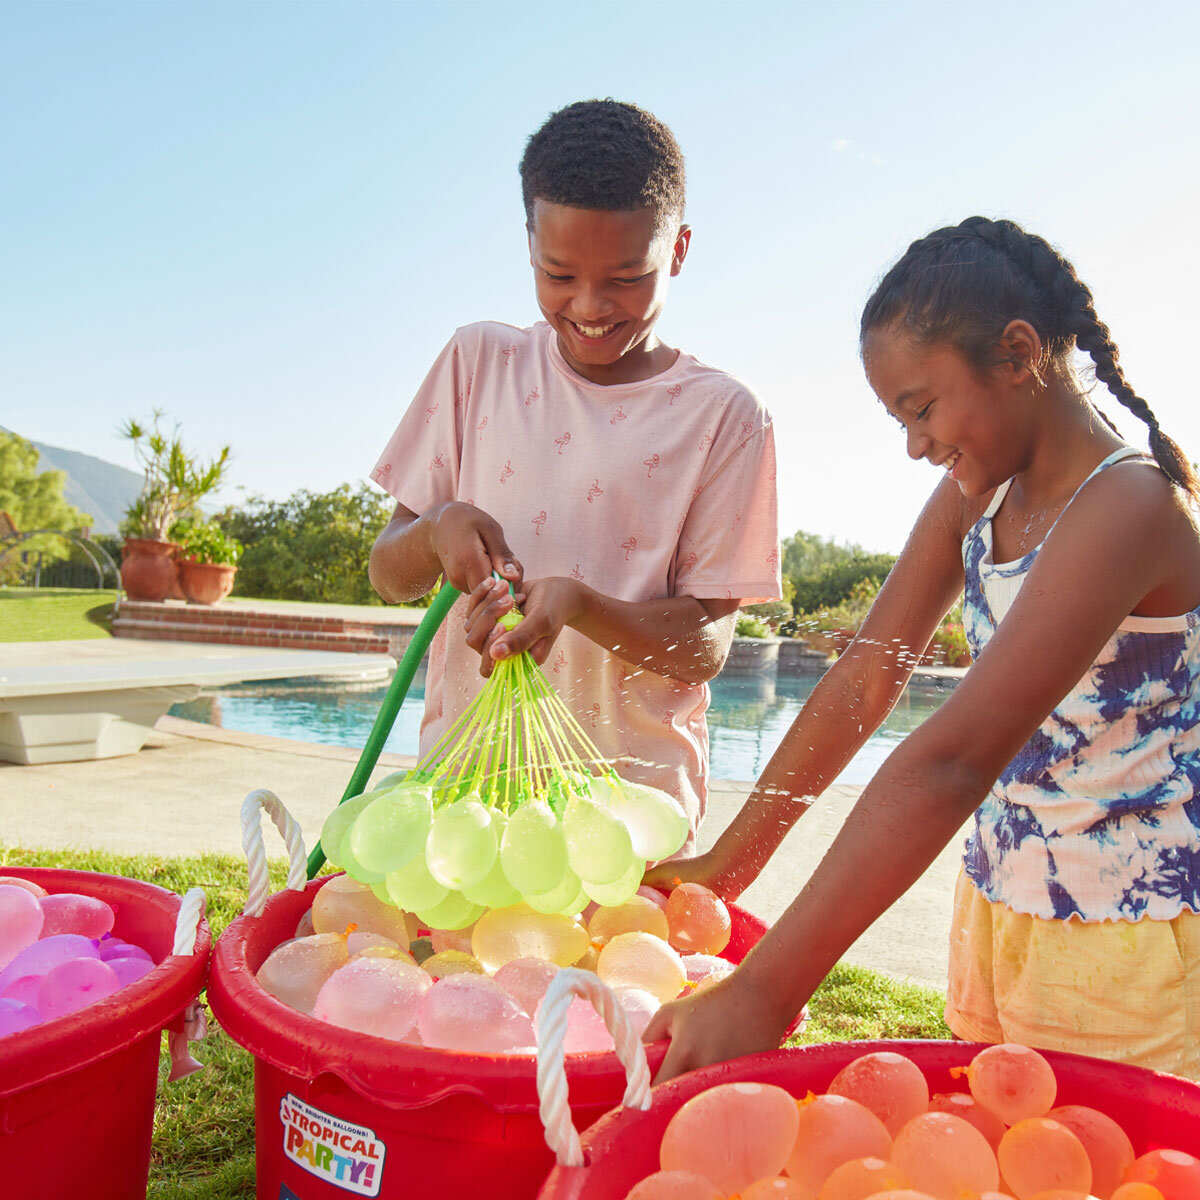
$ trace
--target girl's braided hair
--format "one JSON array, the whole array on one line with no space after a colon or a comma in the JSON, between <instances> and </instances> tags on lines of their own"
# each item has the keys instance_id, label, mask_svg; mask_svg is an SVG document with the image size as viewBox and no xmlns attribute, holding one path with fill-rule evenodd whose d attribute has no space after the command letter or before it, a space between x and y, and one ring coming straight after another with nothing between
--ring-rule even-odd
<instances>
[{"instance_id":1,"label":"girl's braided hair","mask_svg":"<svg viewBox=\"0 0 1200 1200\"><path fill-rule=\"evenodd\" d=\"M888 271L864 307L859 331L862 343L872 330L898 324L921 343L950 342L979 370L997 363L996 349L1004 329L1013 319L1024 319L1038 331L1050 363L1068 370L1071 351L1077 347L1091 356L1096 376L1121 403L1148 426L1150 449L1169 479L1200 500L1200 480L1177 444L1162 431L1149 405L1128 385L1119 362L1119 351L1106 325L1097 316L1090 290L1078 277L1073 266L1047 242L1010 221L973 216L956 225L939 229L912 243L902 258Z\"/></svg>"}]
</instances>

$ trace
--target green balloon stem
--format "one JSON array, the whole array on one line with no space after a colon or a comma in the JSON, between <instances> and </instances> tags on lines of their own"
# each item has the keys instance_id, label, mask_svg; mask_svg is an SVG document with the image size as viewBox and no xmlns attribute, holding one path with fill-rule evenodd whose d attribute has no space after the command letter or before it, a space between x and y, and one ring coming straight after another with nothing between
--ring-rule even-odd
<instances>
[{"instance_id":1,"label":"green balloon stem","mask_svg":"<svg viewBox=\"0 0 1200 1200\"><path fill-rule=\"evenodd\" d=\"M461 592L444 582L418 626L396 669L374 724L339 805L362 793L375 767L420 663L434 635ZM307 878L312 879L327 860L324 849L319 840L308 857Z\"/></svg>"}]
</instances>

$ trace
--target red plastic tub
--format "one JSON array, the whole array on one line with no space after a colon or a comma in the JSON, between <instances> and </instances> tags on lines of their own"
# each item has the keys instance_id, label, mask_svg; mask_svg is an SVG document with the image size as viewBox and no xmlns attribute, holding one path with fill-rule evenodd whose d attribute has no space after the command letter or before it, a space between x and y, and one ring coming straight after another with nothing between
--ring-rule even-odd
<instances>
[{"instance_id":1,"label":"red plastic tub","mask_svg":"<svg viewBox=\"0 0 1200 1200\"><path fill-rule=\"evenodd\" d=\"M748 1056L694 1071L652 1089L652 1107L644 1112L617 1108L594 1124L581 1140L586 1165L573 1168L554 1166L538 1196L538 1200L623 1200L634 1184L659 1169L659 1145L668 1121L687 1099L718 1083L748 1081L775 1084L802 1098L809 1090L822 1094L841 1068L865 1052L892 1051L906 1055L922 1068L932 1092L964 1091L966 1081L952 1077L950 1068L966 1066L983 1045L959 1042L895 1040L822 1044ZM1139 1155L1159 1147L1179 1149L1200 1157L1200 1085L1171 1075L1072 1054L1042 1051L1055 1070L1058 1083L1057 1105L1080 1104L1100 1109L1122 1125Z\"/></svg>"},{"instance_id":2,"label":"red plastic tub","mask_svg":"<svg viewBox=\"0 0 1200 1200\"><path fill-rule=\"evenodd\" d=\"M162 1030L182 1026L182 1014L203 987L212 942L206 922L200 920L194 951L188 955L172 954L181 899L170 891L135 880L82 871L4 867L0 873L34 881L51 893L72 892L100 898L115 911L114 934L144 947L159 964L147 975L107 998L73 1014L0 1040L0 1194L22 1200L144 1200L147 1188Z\"/></svg>"},{"instance_id":3,"label":"red plastic tub","mask_svg":"<svg viewBox=\"0 0 1200 1200\"><path fill-rule=\"evenodd\" d=\"M349 1196L377 1196L392 1200L428 1196L498 1200L532 1200L553 1162L540 1123L534 1059L530 1056L464 1055L388 1042L332 1026L289 1008L263 991L253 976L272 949L293 932L326 876L300 892L284 891L271 896L260 918L243 916L228 926L215 947L208 996L214 1014L228 1034L255 1056L257 1200L345 1200ZM612 1053L574 1057L566 1067L575 1126L582 1129L620 1102L625 1088L625 1071ZM738 962L766 929L765 923L732 905L733 936L724 956ZM647 1047L652 1068L661 1062L667 1044Z\"/></svg>"}]
</instances>

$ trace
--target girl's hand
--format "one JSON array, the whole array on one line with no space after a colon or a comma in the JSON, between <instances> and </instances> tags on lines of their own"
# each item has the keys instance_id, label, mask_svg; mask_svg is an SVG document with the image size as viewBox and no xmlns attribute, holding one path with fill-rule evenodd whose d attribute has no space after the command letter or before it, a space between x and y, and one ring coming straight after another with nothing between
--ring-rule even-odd
<instances>
[{"instance_id":1,"label":"girl's hand","mask_svg":"<svg viewBox=\"0 0 1200 1200\"><path fill-rule=\"evenodd\" d=\"M653 1082L660 1083L686 1071L747 1054L773 1050L779 1047L788 1025L762 996L744 983L742 971L738 970L701 991L667 1003L653 1016L643 1035L643 1042L650 1043L669 1036L672 1044Z\"/></svg>"},{"instance_id":2,"label":"girl's hand","mask_svg":"<svg viewBox=\"0 0 1200 1200\"><path fill-rule=\"evenodd\" d=\"M506 582L490 576L473 589L469 595L465 620L467 644L481 655L480 673L486 677L490 676L495 660L488 651L497 638L507 631L503 625L499 624L500 618L511 612L526 599L524 592L511 593Z\"/></svg>"},{"instance_id":3,"label":"girl's hand","mask_svg":"<svg viewBox=\"0 0 1200 1200\"><path fill-rule=\"evenodd\" d=\"M691 858L665 861L647 870L643 878L644 884L668 893L681 883L698 883L708 888L727 901L735 901L751 880L741 881L738 872L714 849Z\"/></svg>"},{"instance_id":4,"label":"girl's hand","mask_svg":"<svg viewBox=\"0 0 1200 1200\"><path fill-rule=\"evenodd\" d=\"M470 504L455 501L443 504L425 514L430 548L440 564L447 581L461 592L470 593L496 572L518 589L523 576L522 567L508 546L501 526L488 514Z\"/></svg>"}]
</instances>

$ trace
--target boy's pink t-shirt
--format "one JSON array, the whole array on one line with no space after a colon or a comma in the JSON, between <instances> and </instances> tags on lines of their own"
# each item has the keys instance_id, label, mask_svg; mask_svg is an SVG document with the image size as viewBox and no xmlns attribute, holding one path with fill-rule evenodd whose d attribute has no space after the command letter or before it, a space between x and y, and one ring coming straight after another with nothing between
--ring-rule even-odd
<instances>
[{"instance_id":1,"label":"boy's pink t-shirt","mask_svg":"<svg viewBox=\"0 0 1200 1200\"><path fill-rule=\"evenodd\" d=\"M564 361L551 326L541 321L527 330L488 321L460 328L440 355L370 475L401 504L418 515L447 500L467 501L496 518L529 579L570 575L602 593L631 602L682 595L756 602L780 596L774 439L770 415L742 383L681 353L668 371L627 385L601 386L579 377ZM682 853L691 853L707 790L709 689L636 668L569 628L563 630L542 670L596 744L623 776L660 787L680 799L693 831ZM482 686L478 655L465 644L465 597L451 611L431 646L420 747L425 753Z\"/></svg>"}]
</instances>

